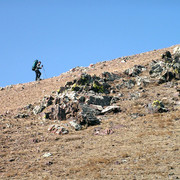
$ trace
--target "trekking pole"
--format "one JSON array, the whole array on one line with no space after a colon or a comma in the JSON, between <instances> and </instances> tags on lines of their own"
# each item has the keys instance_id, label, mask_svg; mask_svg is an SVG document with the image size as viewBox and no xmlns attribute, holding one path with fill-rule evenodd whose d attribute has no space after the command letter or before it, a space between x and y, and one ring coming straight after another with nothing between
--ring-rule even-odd
<instances>
[{"instance_id":1,"label":"trekking pole","mask_svg":"<svg viewBox=\"0 0 180 180\"><path fill-rule=\"evenodd\" d=\"M44 67L43 68L44 73L46 80L47 78L47 77Z\"/></svg>"},{"instance_id":2,"label":"trekking pole","mask_svg":"<svg viewBox=\"0 0 180 180\"><path fill-rule=\"evenodd\" d=\"M44 79L44 72L41 73L42 79Z\"/></svg>"}]
</instances>

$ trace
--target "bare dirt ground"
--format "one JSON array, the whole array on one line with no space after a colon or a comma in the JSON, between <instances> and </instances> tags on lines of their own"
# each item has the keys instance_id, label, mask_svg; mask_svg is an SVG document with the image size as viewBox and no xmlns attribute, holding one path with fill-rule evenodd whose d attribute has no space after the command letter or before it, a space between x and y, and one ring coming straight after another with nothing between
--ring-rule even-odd
<instances>
[{"instance_id":1,"label":"bare dirt ground","mask_svg":"<svg viewBox=\"0 0 180 180\"><path fill-rule=\"evenodd\" d=\"M59 76L37 82L33 82L5 87L5 89L0 91L1 102L0 107L0 145L1 149L0 154L0 179L41 179L46 180L55 179L148 179L180 179L180 155L179 151L180 145L180 106L172 104L174 99L180 103L179 97L175 88L180 87L180 81L176 81L176 86L168 86L164 84L159 85L155 84L147 86L141 94L140 98L136 100L122 100L118 102L122 110L120 113L101 116L101 124L97 126L92 126L80 131L71 130L69 134L65 135L55 135L47 130L50 125L59 122L51 120L44 121L37 116L33 115L27 118L13 118L21 109L29 104L37 104L45 95L49 95L67 82L72 80L81 74L84 70L70 71ZM94 74L99 75L104 71L122 73L127 69L136 65L143 65L147 66L153 60L160 59L162 53L168 49L172 53L174 46L167 48L148 52L127 57L127 62L121 62L124 58L118 58L111 61L105 61L94 65L94 67L87 68L86 72L92 75ZM150 101L162 98L168 106L170 111L166 113L162 113L148 114L145 107ZM99 127L105 130L107 128L112 128L115 133L108 135L94 135L94 128ZM117 93L124 93L127 97L130 92L135 92L139 90L137 86L132 89L125 89ZM132 115L138 113L143 115L134 118ZM44 154L50 152L51 156L47 157L43 157Z\"/></svg>"}]
</instances>

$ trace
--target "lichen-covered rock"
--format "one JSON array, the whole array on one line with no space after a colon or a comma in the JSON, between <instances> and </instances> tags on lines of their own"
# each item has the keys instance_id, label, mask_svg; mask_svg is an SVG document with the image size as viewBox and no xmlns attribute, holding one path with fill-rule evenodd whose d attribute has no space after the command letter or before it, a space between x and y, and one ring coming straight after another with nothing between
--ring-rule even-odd
<instances>
[{"instance_id":1,"label":"lichen-covered rock","mask_svg":"<svg viewBox=\"0 0 180 180\"><path fill-rule=\"evenodd\" d=\"M64 87L60 87L57 91L58 94L62 93L66 90L66 86Z\"/></svg>"},{"instance_id":2,"label":"lichen-covered rock","mask_svg":"<svg viewBox=\"0 0 180 180\"><path fill-rule=\"evenodd\" d=\"M153 61L151 65L151 69L150 69L149 73L151 77L151 78L155 78L157 79L159 84L170 81L174 79L180 79L180 62L179 62L175 60L171 61L173 62L167 62L165 63L161 61Z\"/></svg>"},{"instance_id":3,"label":"lichen-covered rock","mask_svg":"<svg viewBox=\"0 0 180 180\"><path fill-rule=\"evenodd\" d=\"M163 106L165 105L161 102L162 101L157 100L153 101L153 102L148 104L147 108L149 113L159 113L157 112L161 113L166 112L169 110Z\"/></svg>"}]
</instances>

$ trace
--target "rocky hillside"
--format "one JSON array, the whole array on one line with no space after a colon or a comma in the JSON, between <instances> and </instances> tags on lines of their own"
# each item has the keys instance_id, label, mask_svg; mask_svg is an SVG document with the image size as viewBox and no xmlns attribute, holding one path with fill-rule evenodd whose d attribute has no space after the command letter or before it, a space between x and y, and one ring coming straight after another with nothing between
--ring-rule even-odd
<instances>
[{"instance_id":1,"label":"rocky hillside","mask_svg":"<svg viewBox=\"0 0 180 180\"><path fill-rule=\"evenodd\" d=\"M167 48L148 52L131 56L123 57L112 60L89 65L89 67L76 67L56 77L36 82L8 86L0 89L1 102L0 107L0 141L1 149L0 154L1 158L0 175L1 179L180 179L179 149L180 141L179 137L180 117L180 80L180 49L178 45Z\"/></svg>"}]
</instances>

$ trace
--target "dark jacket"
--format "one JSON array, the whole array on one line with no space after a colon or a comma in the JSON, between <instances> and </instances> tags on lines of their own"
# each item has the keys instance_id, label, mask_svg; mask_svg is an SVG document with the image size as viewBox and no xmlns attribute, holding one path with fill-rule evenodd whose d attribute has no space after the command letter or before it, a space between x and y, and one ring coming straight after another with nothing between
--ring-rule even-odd
<instances>
[{"instance_id":1,"label":"dark jacket","mask_svg":"<svg viewBox=\"0 0 180 180\"><path fill-rule=\"evenodd\" d=\"M42 69L41 64L38 63L35 69L35 71L40 70L38 69Z\"/></svg>"}]
</instances>

